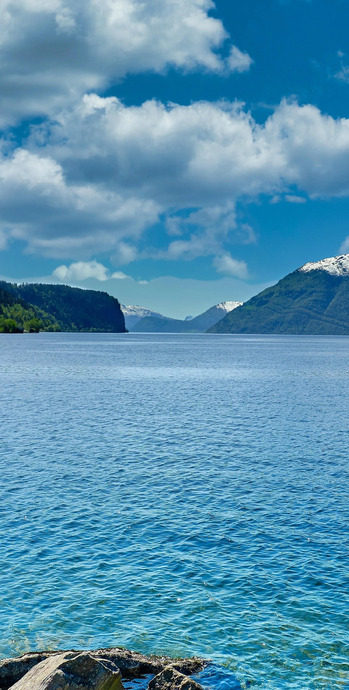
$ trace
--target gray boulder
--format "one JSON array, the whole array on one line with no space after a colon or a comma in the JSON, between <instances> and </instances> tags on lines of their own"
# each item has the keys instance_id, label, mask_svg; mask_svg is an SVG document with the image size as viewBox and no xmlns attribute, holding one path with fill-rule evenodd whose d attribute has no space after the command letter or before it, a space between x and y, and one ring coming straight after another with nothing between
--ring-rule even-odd
<instances>
[{"instance_id":1,"label":"gray boulder","mask_svg":"<svg viewBox=\"0 0 349 690\"><path fill-rule=\"evenodd\" d=\"M166 666L170 665L179 672L186 675L191 675L203 669L207 662L197 658L174 660L168 657L161 657L152 655L146 656L139 653L120 648L109 648L97 650L89 653L95 658L107 660L114 663L120 670L122 678L130 679L152 674L157 676ZM0 690L8 690L33 668L44 660L64 654L79 655L82 651L72 650L70 652L54 651L50 652L46 651L26 654L20 657L0 660Z\"/></svg>"},{"instance_id":2,"label":"gray boulder","mask_svg":"<svg viewBox=\"0 0 349 690\"><path fill-rule=\"evenodd\" d=\"M202 686L201 686L189 677L179 672L171 665L165 668L148 683L148 690L203 690Z\"/></svg>"},{"instance_id":3,"label":"gray boulder","mask_svg":"<svg viewBox=\"0 0 349 690\"><path fill-rule=\"evenodd\" d=\"M170 665L182 674L190 675L199 672L207 665L207 661L197 658L172 659L164 656L146 655L120 648L112 648L110 649L101 649L91 653L95 656L104 658L114 662L121 671L122 678L135 678L150 674L158 674L166 667Z\"/></svg>"},{"instance_id":4,"label":"gray boulder","mask_svg":"<svg viewBox=\"0 0 349 690\"><path fill-rule=\"evenodd\" d=\"M34 653L28 653L16 658L5 658L0 661L0 690L7 690L36 665L50 656L58 654L55 652L36 652Z\"/></svg>"},{"instance_id":5,"label":"gray boulder","mask_svg":"<svg viewBox=\"0 0 349 690\"><path fill-rule=\"evenodd\" d=\"M12 686L13 690L123 690L120 671L113 662L100 658L96 658L88 652L79 653L67 652L60 654L52 655L37 664Z\"/></svg>"}]
</instances>

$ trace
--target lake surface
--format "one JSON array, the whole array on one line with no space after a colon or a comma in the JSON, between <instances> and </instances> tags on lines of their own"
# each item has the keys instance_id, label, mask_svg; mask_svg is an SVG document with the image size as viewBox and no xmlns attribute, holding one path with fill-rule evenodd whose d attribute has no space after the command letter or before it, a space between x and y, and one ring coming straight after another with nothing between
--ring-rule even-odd
<instances>
[{"instance_id":1,"label":"lake surface","mask_svg":"<svg viewBox=\"0 0 349 690\"><path fill-rule=\"evenodd\" d=\"M197 654L215 660L201 681L214 690L232 690L249 687L267 690L332 690L349 688L349 617L348 480L349 338L272 336L44 334L0 337L0 429L0 657L43 648L87 648L120 645L144 652L184 655Z\"/></svg>"}]
</instances>

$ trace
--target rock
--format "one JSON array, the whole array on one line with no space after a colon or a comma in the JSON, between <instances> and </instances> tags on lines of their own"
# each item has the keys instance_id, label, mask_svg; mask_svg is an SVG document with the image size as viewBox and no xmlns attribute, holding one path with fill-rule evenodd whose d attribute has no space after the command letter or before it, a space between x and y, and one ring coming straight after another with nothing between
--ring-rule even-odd
<instances>
[{"instance_id":1,"label":"rock","mask_svg":"<svg viewBox=\"0 0 349 690\"><path fill-rule=\"evenodd\" d=\"M88 652L79 653L68 652L60 654L54 654L37 664L12 686L13 690L123 690L120 671L114 663L102 658L97 658Z\"/></svg>"},{"instance_id":2,"label":"rock","mask_svg":"<svg viewBox=\"0 0 349 690\"><path fill-rule=\"evenodd\" d=\"M7 690L36 665L50 656L58 653L56 652L38 652L36 653L29 653L17 658L8 658L0 661L0 690Z\"/></svg>"},{"instance_id":3,"label":"rock","mask_svg":"<svg viewBox=\"0 0 349 690\"><path fill-rule=\"evenodd\" d=\"M165 668L148 683L148 690L203 690L202 686L201 686L189 677L179 672L171 665Z\"/></svg>"},{"instance_id":4,"label":"rock","mask_svg":"<svg viewBox=\"0 0 349 690\"><path fill-rule=\"evenodd\" d=\"M210 662L196 657L187 659L171 660L167 661L169 665L180 673L185 675L189 675L195 674L203 670Z\"/></svg>"},{"instance_id":5,"label":"rock","mask_svg":"<svg viewBox=\"0 0 349 690\"><path fill-rule=\"evenodd\" d=\"M134 678L149 674L159 674L166 666L170 665L178 671L184 674L189 675L198 672L204 668L207 662L195 657L190 659L172 659L168 657L151 656L153 655L146 656L139 653L119 648L113 648L109 649L100 649L93 653L94 656L100 656L114 662L120 670L123 678Z\"/></svg>"},{"instance_id":6,"label":"rock","mask_svg":"<svg viewBox=\"0 0 349 690\"><path fill-rule=\"evenodd\" d=\"M169 665L182 674L189 675L196 673L204 668L207 662L197 658L187 659L172 659L168 657L147 656L121 648L109 648L88 652L95 658L104 659L114 663L119 668L122 678L129 679L140 677L150 674L156 675ZM51 657L69 653L73 656L76 656L82 652L74 649L69 652L55 651L45 651L33 653L29 653L17 658L13 658L5 659L0 661L0 690L8 690L36 665Z\"/></svg>"}]
</instances>

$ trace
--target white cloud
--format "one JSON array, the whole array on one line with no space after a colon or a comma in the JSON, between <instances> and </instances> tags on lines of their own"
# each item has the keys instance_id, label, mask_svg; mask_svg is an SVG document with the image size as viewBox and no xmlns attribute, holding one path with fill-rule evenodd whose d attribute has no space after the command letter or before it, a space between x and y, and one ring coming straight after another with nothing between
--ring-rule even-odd
<instances>
[{"instance_id":1,"label":"white cloud","mask_svg":"<svg viewBox=\"0 0 349 690\"><path fill-rule=\"evenodd\" d=\"M245 261L240 261L233 258L228 252L219 256L215 257L213 263L217 271L221 273L236 277L242 279L247 279L249 275L247 265Z\"/></svg>"},{"instance_id":2,"label":"white cloud","mask_svg":"<svg viewBox=\"0 0 349 690\"><path fill-rule=\"evenodd\" d=\"M343 118L336 119L321 113L319 109L311 105L299 106L296 102L290 103L284 100L267 121L264 130L265 143L273 148L274 161L278 161L280 175L287 185L295 184L300 191L306 192L311 197L345 196L349 194L349 119Z\"/></svg>"},{"instance_id":3,"label":"white cloud","mask_svg":"<svg viewBox=\"0 0 349 690\"><path fill-rule=\"evenodd\" d=\"M242 52L237 46L232 46L230 54L228 60L228 66L231 72L236 72L241 73L249 70L253 62L253 60L246 52Z\"/></svg>"},{"instance_id":4,"label":"white cloud","mask_svg":"<svg viewBox=\"0 0 349 690\"><path fill-rule=\"evenodd\" d=\"M122 280L130 278L129 276L128 276L124 273L120 271L116 272L114 272L111 276L112 279Z\"/></svg>"},{"instance_id":5,"label":"white cloud","mask_svg":"<svg viewBox=\"0 0 349 690\"><path fill-rule=\"evenodd\" d=\"M133 280L131 277L120 271L111 273L107 267L95 260L85 262L81 261L71 263L69 266L65 265L58 266L52 273L52 277L62 282L75 283L93 279L102 282L109 280Z\"/></svg>"},{"instance_id":6,"label":"white cloud","mask_svg":"<svg viewBox=\"0 0 349 690\"><path fill-rule=\"evenodd\" d=\"M282 102L262 125L257 124L240 104L199 102L190 106L168 105L150 101L138 107L126 107L117 99L88 95L76 106L57 115L56 122L36 128L25 146L12 152L6 149L0 158L0 230L8 236L26 242L28 250L67 260L85 261L108 251L116 268L145 255L138 242L145 231L161 221L167 242L163 244L162 256L171 259L226 255L233 243L255 242L253 230L236 219L235 204L240 199L248 200L267 194L274 202L283 198L292 203L299 203L303 196L324 197L349 195L349 119L332 119L313 106ZM147 255L156 255L150 246Z\"/></svg>"},{"instance_id":7,"label":"white cloud","mask_svg":"<svg viewBox=\"0 0 349 690\"><path fill-rule=\"evenodd\" d=\"M99 281L106 281L109 277L107 268L102 264L96 261L84 262L80 261L80 262L71 263L70 266L62 265L58 267L53 271L52 276L63 282L65 281L70 282L78 282L93 278Z\"/></svg>"},{"instance_id":8,"label":"white cloud","mask_svg":"<svg viewBox=\"0 0 349 690\"><path fill-rule=\"evenodd\" d=\"M73 103L86 91L101 90L129 74L150 71L161 73L170 66L183 70L202 69L224 73L225 64L219 53L228 36L220 20L209 14L215 6L212 0L109 0L0 0L1 21L0 32L0 90L2 99L1 122L5 123L36 115L54 115L60 108Z\"/></svg>"},{"instance_id":9,"label":"white cloud","mask_svg":"<svg viewBox=\"0 0 349 690\"><path fill-rule=\"evenodd\" d=\"M178 239L171 241L166 250L151 252L151 256L174 260L180 259L189 260L199 256L211 255L220 250L223 242L230 236L237 237L241 231L245 239L247 235L243 229L237 230L235 207L234 202L228 202L223 206L208 206L191 213L186 217L173 215L168 217L166 223L167 232L170 237L180 237L186 231L190 236L186 239Z\"/></svg>"},{"instance_id":10,"label":"white cloud","mask_svg":"<svg viewBox=\"0 0 349 690\"><path fill-rule=\"evenodd\" d=\"M297 204L302 204L306 203L306 199L303 197L295 195L291 195L287 194L285 195L285 199L288 203Z\"/></svg>"},{"instance_id":11,"label":"white cloud","mask_svg":"<svg viewBox=\"0 0 349 690\"><path fill-rule=\"evenodd\" d=\"M138 256L137 248L134 246L127 243L121 241L117 245L116 250L113 255L112 260L117 265L121 265L130 263L136 260Z\"/></svg>"},{"instance_id":12,"label":"white cloud","mask_svg":"<svg viewBox=\"0 0 349 690\"><path fill-rule=\"evenodd\" d=\"M12 156L4 155L0 160L0 232L6 230L7 236L27 242L29 251L59 258L88 258L97 252L116 250L125 238L138 238L145 228L158 220L159 208L150 200L138 198L131 194L123 195L104 186L82 182L76 184L67 182L62 165L40 152L17 149Z\"/></svg>"}]
</instances>

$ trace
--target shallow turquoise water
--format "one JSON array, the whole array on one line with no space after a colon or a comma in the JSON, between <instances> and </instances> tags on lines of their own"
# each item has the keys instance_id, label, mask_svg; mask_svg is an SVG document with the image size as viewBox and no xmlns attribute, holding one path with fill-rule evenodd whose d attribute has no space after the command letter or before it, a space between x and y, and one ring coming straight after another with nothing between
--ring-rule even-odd
<instances>
[{"instance_id":1,"label":"shallow turquoise water","mask_svg":"<svg viewBox=\"0 0 349 690\"><path fill-rule=\"evenodd\" d=\"M0 656L36 649L123 645L140 651L178 655L198 654L213 659L216 665L202 681L215 690L242 688L317 690L349 688L348 429L349 338L319 337L43 334L1 337L0 444L1 497L0 506Z\"/></svg>"}]
</instances>

